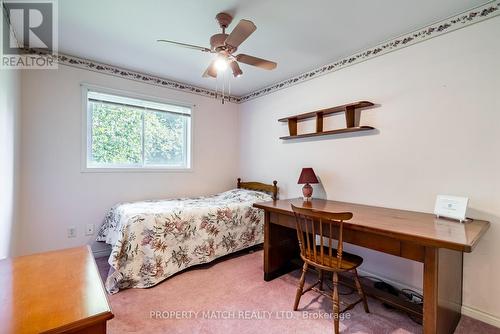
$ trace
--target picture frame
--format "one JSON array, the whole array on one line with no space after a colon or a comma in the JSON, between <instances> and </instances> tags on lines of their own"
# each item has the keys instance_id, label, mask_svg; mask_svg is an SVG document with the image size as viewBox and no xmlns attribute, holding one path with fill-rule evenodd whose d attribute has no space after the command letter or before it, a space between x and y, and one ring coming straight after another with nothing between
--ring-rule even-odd
<instances>
[{"instance_id":1,"label":"picture frame","mask_svg":"<svg viewBox=\"0 0 500 334\"><path fill-rule=\"evenodd\" d=\"M437 217L444 217L454 219L463 222L466 220L466 216L469 199L468 197L455 196L449 195L437 195L435 206L434 213Z\"/></svg>"}]
</instances>

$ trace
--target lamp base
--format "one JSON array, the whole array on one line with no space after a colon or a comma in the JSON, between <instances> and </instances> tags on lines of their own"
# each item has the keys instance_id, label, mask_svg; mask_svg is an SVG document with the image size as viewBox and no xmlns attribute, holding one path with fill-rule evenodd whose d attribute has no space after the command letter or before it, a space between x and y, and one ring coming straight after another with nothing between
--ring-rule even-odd
<instances>
[{"instance_id":1,"label":"lamp base","mask_svg":"<svg viewBox=\"0 0 500 334\"><path fill-rule=\"evenodd\" d=\"M307 183L303 186L302 190L303 194L303 200L306 201L310 201L313 193L313 189L311 185L308 183Z\"/></svg>"}]
</instances>

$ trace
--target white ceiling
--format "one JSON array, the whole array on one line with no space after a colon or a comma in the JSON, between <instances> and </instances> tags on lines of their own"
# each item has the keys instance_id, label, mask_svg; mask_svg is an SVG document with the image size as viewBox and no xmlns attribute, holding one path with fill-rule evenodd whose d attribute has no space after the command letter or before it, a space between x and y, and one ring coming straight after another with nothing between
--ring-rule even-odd
<instances>
[{"instance_id":1,"label":"white ceiling","mask_svg":"<svg viewBox=\"0 0 500 334\"><path fill-rule=\"evenodd\" d=\"M162 38L209 47L209 37L220 31L214 16L223 10L236 16L229 30L242 18L250 19L257 25L257 31L240 46L240 52L276 61L279 67L273 71L266 71L241 64L244 76L231 80L231 94L240 96L301 73L310 70L386 40L412 31L487 2L483 0L342 0L176 0L60 0L59 5L59 52L89 59L210 89L215 89L214 79L202 78L202 74L213 55L193 50L157 43L157 39Z\"/></svg>"}]
</instances>

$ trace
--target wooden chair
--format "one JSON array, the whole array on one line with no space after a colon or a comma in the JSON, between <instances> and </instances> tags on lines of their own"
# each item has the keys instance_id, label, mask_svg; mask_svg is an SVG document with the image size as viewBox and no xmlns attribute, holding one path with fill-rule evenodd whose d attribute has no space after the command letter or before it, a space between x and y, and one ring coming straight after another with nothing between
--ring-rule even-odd
<instances>
[{"instance_id":1,"label":"wooden chair","mask_svg":"<svg viewBox=\"0 0 500 334\"><path fill-rule=\"evenodd\" d=\"M334 328L335 334L339 334L339 315L344 312L351 309L357 304L362 301L366 312L369 313L366 297L360 283L356 268L362 264L363 260L361 257L343 251L343 241L342 237L343 229L343 222L352 218L353 214L349 212L339 213L324 212L311 209L297 207L293 205L291 206L296 218L297 230L297 234L299 242L301 257L304 262L302 273L297 290L294 306L294 312L298 309L299 302L302 295L319 285L319 291L323 292L323 281L324 271L333 272L333 292L332 296L334 319ZM339 310L338 279L338 273L352 271L354 274L354 279L360 299L349 305L342 311ZM313 266L318 270L319 280L308 288L304 290L305 276L309 266ZM337 249L332 246L335 235L338 238ZM317 237L320 239L318 246Z\"/></svg>"}]
</instances>

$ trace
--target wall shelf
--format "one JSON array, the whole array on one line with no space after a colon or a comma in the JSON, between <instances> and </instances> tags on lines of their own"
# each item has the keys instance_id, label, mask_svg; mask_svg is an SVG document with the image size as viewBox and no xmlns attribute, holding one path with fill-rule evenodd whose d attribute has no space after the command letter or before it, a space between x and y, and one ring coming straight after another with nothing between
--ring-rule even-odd
<instances>
[{"instance_id":1,"label":"wall shelf","mask_svg":"<svg viewBox=\"0 0 500 334\"><path fill-rule=\"evenodd\" d=\"M345 128L339 129L320 132L316 132L297 135L291 136L284 136L279 138L285 140L290 139L295 139L312 137L321 136L331 135L344 133L357 132L371 130L372 130L376 129L370 126L361 126L359 127Z\"/></svg>"},{"instance_id":2,"label":"wall shelf","mask_svg":"<svg viewBox=\"0 0 500 334\"><path fill-rule=\"evenodd\" d=\"M355 115L356 111L374 106L373 102L365 101L360 101L354 103L323 109L279 119L278 122L288 122L289 136L279 137L283 140L304 138L311 137L330 135L345 133L373 130L375 128L368 126L356 126L356 119ZM346 122L346 128L323 131L323 117L341 112L345 112ZM297 134L297 122L310 119L315 117L316 121L316 131L311 133L301 134Z\"/></svg>"}]
</instances>

